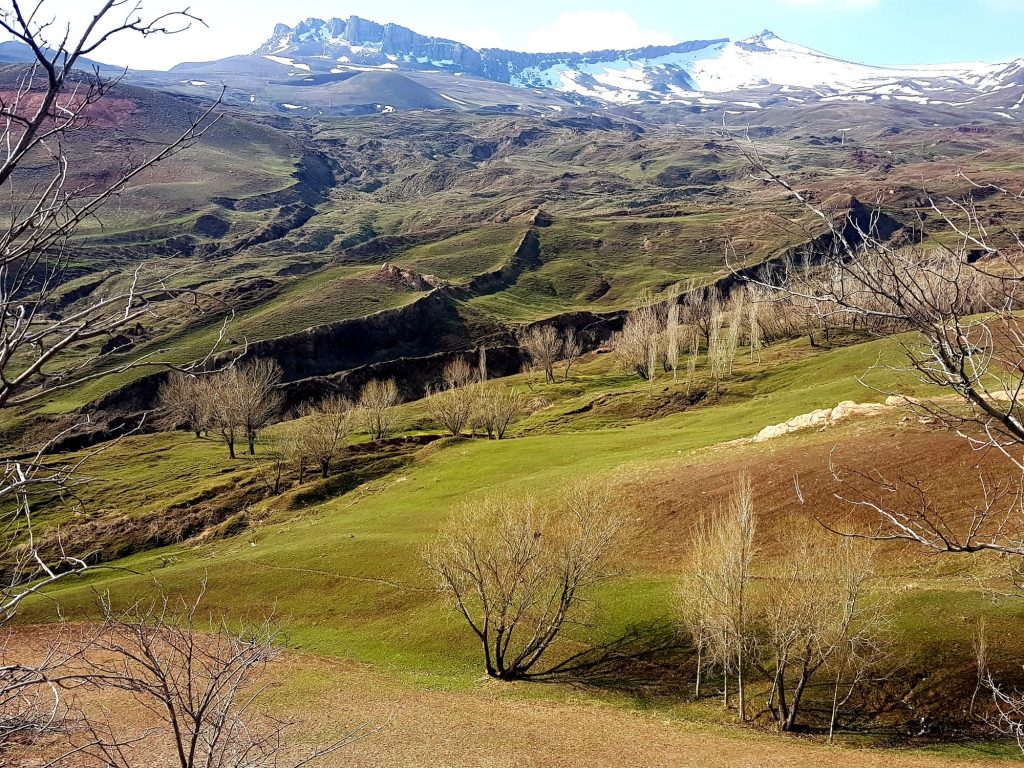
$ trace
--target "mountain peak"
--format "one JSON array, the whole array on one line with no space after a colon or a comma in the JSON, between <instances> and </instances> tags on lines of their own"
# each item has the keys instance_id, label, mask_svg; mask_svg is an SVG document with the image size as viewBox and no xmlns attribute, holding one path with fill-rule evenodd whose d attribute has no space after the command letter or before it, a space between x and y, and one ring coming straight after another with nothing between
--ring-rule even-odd
<instances>
[{"instance_id":1,"label":"mountain peak","mask_svg":"<svg viewBox=\"0 0 1024 768\"><path fill-rule=\"evenodd\" d=\"M770 43L777 41L784 44L785 41L769 29L765 29L761 32L738 41L736 45L743 47L750 50L761 51L766 51L771 49Z\"/></svg>"},{"instance_id":2,"label":"mountain peak","mask_svg":"<svg viewBox=\"0 0 1024 768\"><path fill-rule=\"evenodd\" d=\"M851 63L782 39L769 28L735 43L726 39L689 41L674 45L588 52L528 53L499 49L477 49L449 39L418 34L407 27L350 16L346 19L305 19L294 26L276 25L273 36L254 53L291 68L288 77L301 78L301 82L343 80L366 70L396 70L413 75L425 71L471 76L539 92L549 90L570 101L591 106L613 103L678 103L700 109L723 101L694 96L701 93L746 94L734 102L748 109L761 109L780 93L797 94L783 97L787 103L820 98L950 104L950 89L967 87L979 92L1024 78L1004 70L1006 65L952 65L948 67L890 68ZM456 97L443 96L450 103L461 104Z\"/></svg>"}]
</instances>

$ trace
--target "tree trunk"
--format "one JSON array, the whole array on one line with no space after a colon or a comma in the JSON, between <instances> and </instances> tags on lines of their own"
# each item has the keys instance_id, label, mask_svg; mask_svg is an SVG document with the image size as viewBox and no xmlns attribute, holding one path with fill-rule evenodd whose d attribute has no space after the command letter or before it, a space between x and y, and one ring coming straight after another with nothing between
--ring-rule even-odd
<instances>
[{"instance_id":1,"label":"tree trunk","mask_svg":"<svg viewBox=\"0 0 1024 768\"><path fill-rule=\"evenodd\" d=\"M782 731L791 731L795 725L801 698L810 676L809 665L805 662L801 670L801 674L793 693L792 703Z\"/></svg>"},{"instance_id":2,"label":"tree trunk","mask_svg":"<svg viewBox=\"0 0 1024 768\"><path fill-rule=\"evenodd\" d=\"M777 721L780 719L775 705L775 700L778 689L778 678L776 674L772 681L772 686L770 690L768 698L766 702L766 707L773 718Z\"/></svg>"},{"instance_id":3,"label":"tree trunk","mask_svg":"<svg viewBox=\"0 0 1024 768\"><path fill-rule=\"evenodd\" d=\"M695 698L699 700L701 693L702 672L703 664L703 655L702 648L698 646L696 675L695 688Z\"/></svg>"},{"instance_id":4,"label":"tree trunk","mask_svg":"<svg viewBox=\"0 0 1024 768\"><path fill-rule=\"evenodd\" d=\"M834 686L828 740L831 744L833 740L839 705L838 700L838 694L842 670L841 665L837 670Z\"/></svg>"},{"instance_id":5,"label":"tree trunk","mask_svg":"<svg viewBox=\"0 0 1024 768\"><path fill-rule=\"evenodd\" d=\"M254 445L255 439L255 432L250 431L247 433L248 447L248 451L249 455L255 455L255 449Z\"/></svg>"},{"instance_id":6,"label":"tree trunk","mask_svg":"<svg viewBox=\"0 0 1024 768\"><path fill-rule=\"evenodd\" d=\"M737 679L738 697L739 717L741 722L745 722L746 716L744 678L743 654L741 649L738 654L737 667Z\"/></svg>"},{"instance_id":7,"label":"tree trunk","mask_svg":"<svg viewBox=\"0 0 1024 768\"><path fill-rule=\"evenodd\" d=\"M322 460L319 462L321 473L321 477L326 479L329 475L330 469L330 460Z\"/></svg>"},{"instance_id":8,"label":"tree trunk","mask_svg":"<svg viewBox=\"0 0 1024 768\"><path fill-rule=\"evenodd\" d=\"M777 671L778 711L778 716L779 730L785 730L785 723L789 717L789 707L787 702L785 684L785 665Z\"/></svg>"}]
</instances>

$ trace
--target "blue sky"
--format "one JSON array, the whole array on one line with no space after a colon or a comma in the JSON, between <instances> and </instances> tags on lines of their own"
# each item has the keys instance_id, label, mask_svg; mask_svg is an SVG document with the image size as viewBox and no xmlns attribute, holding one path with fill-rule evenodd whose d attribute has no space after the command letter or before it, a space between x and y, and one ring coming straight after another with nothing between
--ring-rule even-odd
<instances>
[{"instance_id":1,"label":"blue sky","mask_svg":"<svg viewBox=\"0 0 1024 768\"><path fill-rule=\"evenodd\" d=\"M1004 61L1024 56L1024 0L506 0L502 2L471 0L172 0L142 0L151 13L188 5L208 22L209 29L193 29L168 40L114 40L100 59L140 68L163 68L183 60L204 60L252 50L269 35L276 21L292 24L303 18L357 15L382 22L393 21L423 33L450 37L478 46L495 46L527 50L585 50L722 37L739 39L768 28L787 39L842 58L874 64L937 63L974 60ZM82 22L101 0L45 0L50 15Z\"/></svg>"}]
</instances>

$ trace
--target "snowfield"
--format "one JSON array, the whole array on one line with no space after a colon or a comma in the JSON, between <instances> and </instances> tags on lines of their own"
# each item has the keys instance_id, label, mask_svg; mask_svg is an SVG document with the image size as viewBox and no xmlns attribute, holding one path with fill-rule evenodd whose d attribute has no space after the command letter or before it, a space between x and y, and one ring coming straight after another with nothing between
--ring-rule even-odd
<instances>
[{"instance_id":1,"label":"snowfield","mask_svg":"<svg viewBox=\"0 0 1024 768\"><path fill-rule=\"evenodd\" d=\"M696 94L722 94L759 89L777 89L783 93L825 90L824 97L861 93L875 95L903 95L903 100L927 103L927 92L950 91L953 85L988 91L1012 86L1002 79L1021 70L1021 63L1005 64L972 63L897 67L879 67L848 62L784 40L767 31L741 41L711 43L695 50L661 53L657 48L615 53L618 58L597 58L598 53L563 59L542 67L526 67L512 76L511 83L521 87L545 87L615 103L631 103L655 96L664 103L690 101ZM714 103L709 98L701 103Z\"/></svg>"}]
</instances>

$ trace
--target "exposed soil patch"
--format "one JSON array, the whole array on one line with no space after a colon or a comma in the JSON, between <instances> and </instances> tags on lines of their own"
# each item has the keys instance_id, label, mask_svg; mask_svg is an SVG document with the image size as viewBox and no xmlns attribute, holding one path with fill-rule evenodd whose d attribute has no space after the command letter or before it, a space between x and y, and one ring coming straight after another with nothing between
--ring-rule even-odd
<instances>
[{"instance_id":1,"label":"exposed soil patch","mask_svg":"<svg viewBox=\"0 0 1024 768\"><path fill-rule=\"evenodd\" d=\"M264 679L268 686L263 699L276 715L296 723L287 733L292 742L314 743L336 737L367 721L378 730L348 747L324 764L367 768L419 768L447 766L546 768L591 768L613 765L629 768L950 768L964 761L881 749L852 749L833 747L793 738L679 722L653 715L585 702L558 702L515 695L538 689L536 684L497 684L483 681L468 691L426 690L412 687L366 665L320 659L292 651L270 666ZM88 701L109 708L109 719L128 731L141 731L153 724L143 709L121 694L105 693ZM145 764L151 768L173 768L176 759L163 743L150 740L145 743ZM11 648L39 648L52 630L45 628L19 628Z\"/></svg>"}]
</instances>

